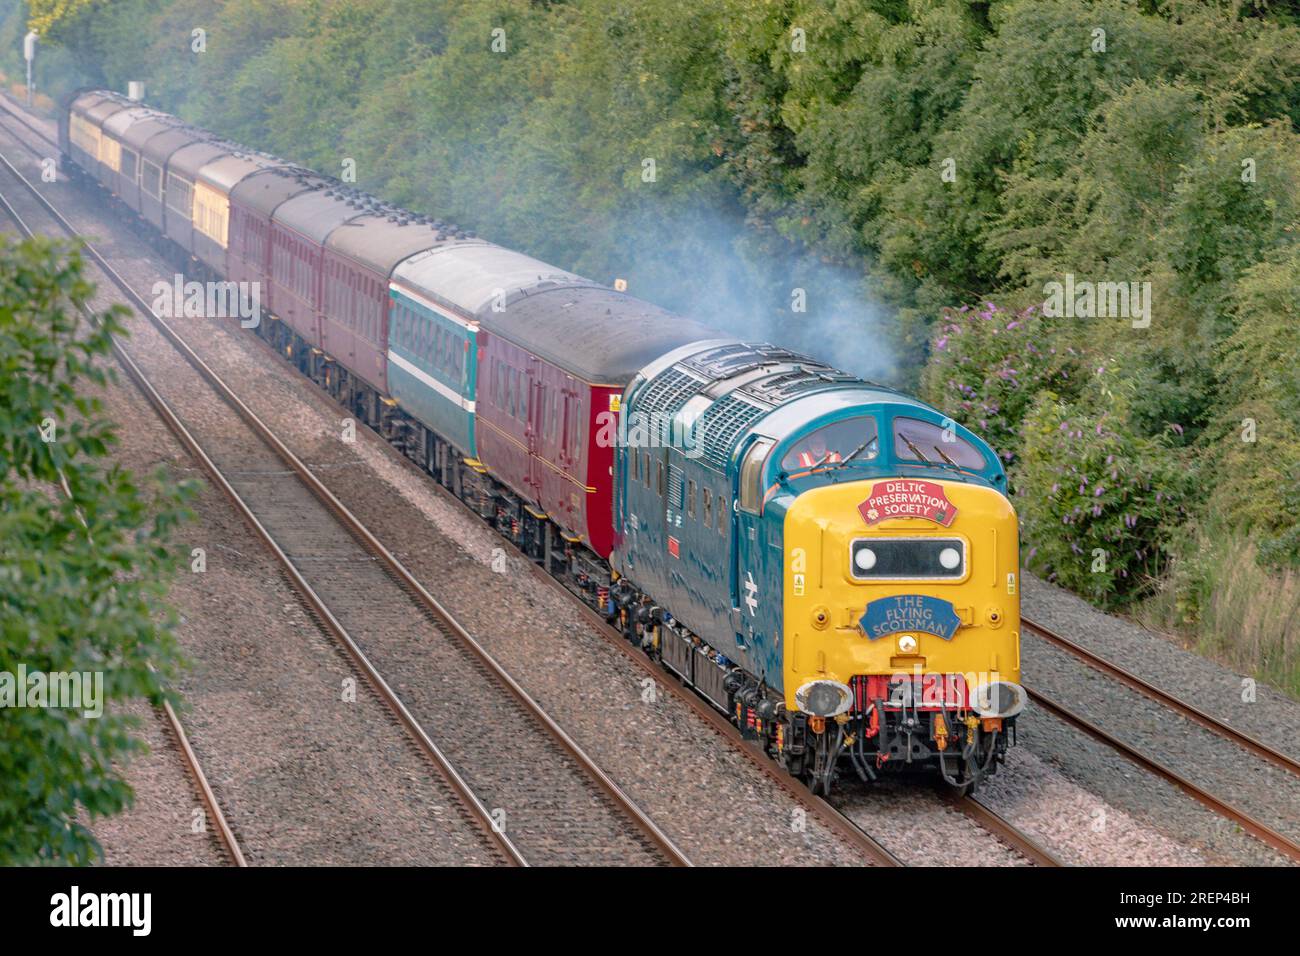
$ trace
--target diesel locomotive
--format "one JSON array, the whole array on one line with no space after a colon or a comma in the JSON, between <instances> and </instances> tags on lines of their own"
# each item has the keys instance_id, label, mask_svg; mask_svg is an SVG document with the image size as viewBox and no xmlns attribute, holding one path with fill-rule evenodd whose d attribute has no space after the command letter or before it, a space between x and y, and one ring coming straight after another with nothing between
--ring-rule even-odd
<instances>
[{"instance_id":1,"label":"diesel locomotive","mask_svg":"<svg viewBox=\"0 0 1300 956\"><path fill-rule=\"evenodd\" d=\"M110 91L82 89L68 99L59 126L65 168L109 191L188 275L260 289L259 336L578 594L672 673L699 692L792 773L823 793L846 772L868 781L890 773L925 772L969 791L1003 761L1021 710L1018 529L999 456L974 434L925 403L775 345L751 343L477 237L451 223L406 211L329 177L237 145Z\"/></svg>"}]
</instances>

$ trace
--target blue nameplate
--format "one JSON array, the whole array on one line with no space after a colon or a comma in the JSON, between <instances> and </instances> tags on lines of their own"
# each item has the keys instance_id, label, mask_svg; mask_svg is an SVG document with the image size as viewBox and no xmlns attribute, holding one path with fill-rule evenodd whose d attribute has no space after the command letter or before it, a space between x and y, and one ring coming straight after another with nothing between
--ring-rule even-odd
<instances>
[{"instance_id":1,"label":"blue nameplate","mask_svg":"<svg viewBox=\"0 0 1300 956\"><path fill-rule=\"evenodd\" d=\"M961 621L951 602L925 595L899 595L871 601L867 606L859 624L866 636L872 640L904 631L919 631L950 640L961 625Z\"/></svg>"}]
</instances>

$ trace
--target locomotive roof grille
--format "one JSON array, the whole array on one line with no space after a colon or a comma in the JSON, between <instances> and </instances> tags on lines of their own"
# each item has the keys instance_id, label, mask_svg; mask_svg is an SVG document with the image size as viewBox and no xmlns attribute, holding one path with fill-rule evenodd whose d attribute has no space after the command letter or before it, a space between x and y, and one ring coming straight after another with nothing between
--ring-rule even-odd
<instances>
[{"instance_id":1,"label":"locomotive roof grille","mask_svg":"<svg viewBox=\"0 0 1300 956\"><path fill-rule=\"evenodd\" d=\"M665 412L673 414L680 410L687 400L698 392L704 383L695 377L676 368L671 368L653 379L645 388L643 394L637 396L638 410L644 413Z\"/></svg>"},{"instance_id":2,"label":"locomotive roof grille","mask_svg":"<svg viewBox=\"0 0 1300 956\"><path fill-rule=\"evenodd\" d=\"M744 391L773 404L780 404L789 398L809 393L821 389L838 387L845 384L854 384L860 381L856 376L821 366L810 369L806 366L800 366L790 371L743 388Z\"/></svg>"},{"instance_id":3,"label":"locomotive roof grille","mask_svg":"<svg viewBox=\"0 0 1300 956\"><path fill-rule=\"evenodd\" d=\"M725 471L738 437L766 413L767 409L729 394L715 401L701 415L696 424L693 437L697 447L702 453L701 457L720 471Z\"/></svg>"},{"instance_id":4,"label":"locomotive roof grille","mask_svg":"<svg viewBox=\"0 0 1300 956\"><path fill-rule=\"evenodd\" d=\"M728 345L688 358L683 364L710 379L726 378L767 365L789 363L822 368L833 371L830 366L821 365L808 357L777 346L763 343Z\"/></svg>"}]
</instances>

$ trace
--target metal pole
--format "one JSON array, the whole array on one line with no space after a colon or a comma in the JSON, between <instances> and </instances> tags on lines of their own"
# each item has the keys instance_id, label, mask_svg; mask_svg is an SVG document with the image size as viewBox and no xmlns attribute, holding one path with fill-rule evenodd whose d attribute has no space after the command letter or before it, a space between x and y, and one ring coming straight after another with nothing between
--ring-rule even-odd
<instances>
[{"instance_id":1,"label":"metal pole","mask_svg":"<svg viewBox=\"0 0 1300 956\"><path fill-rule=\"evenodd\" d=\"M33 65L38 35L36 31L29 31L24 38L24 57L26 61L26 79L27 105L29 109L33 106Z\"/></svg>"}]
</instances>

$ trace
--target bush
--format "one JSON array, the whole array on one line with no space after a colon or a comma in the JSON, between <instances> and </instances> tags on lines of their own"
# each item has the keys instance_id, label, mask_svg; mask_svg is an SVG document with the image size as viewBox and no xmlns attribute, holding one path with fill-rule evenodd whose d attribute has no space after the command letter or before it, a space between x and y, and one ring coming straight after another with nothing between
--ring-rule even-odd
<instances>
[{"instance_id":1,"label":"bush","mask_svg":"<svg viewBox=\"0 0 1300 956\"><path fill-rule=\"evenodd\" d=\"M1106 606L1119 606L1151 592L1168 563L1170 534L1185 517L1183 499L1188 483L1186 470L1166 445L1132 435L1106 413L1095 414L1048 396L1037 404L1026 419L1023 456L1020 464L1016 501L1028 547L1023 563L1053 581Z\"/></svg>"},{"instance_id":2,"label":"bush","mask_svg":"<svg viewBox=\"0 0 1300 956\"><path fill-rule=\"evenodd\" d=\"M931 359L921 380L924 398L985 438L1010 467L1019 457L1024 419L1037 395L1045 391L1069 398L1076 394L1082 382L1082 357L1077 348L1053 345L1047 320L1038 315L1036 306L1017 313L1008 312L989 301L975 310L968 307L946 311L931 345Z\"/></svg>"}]
</instances>

